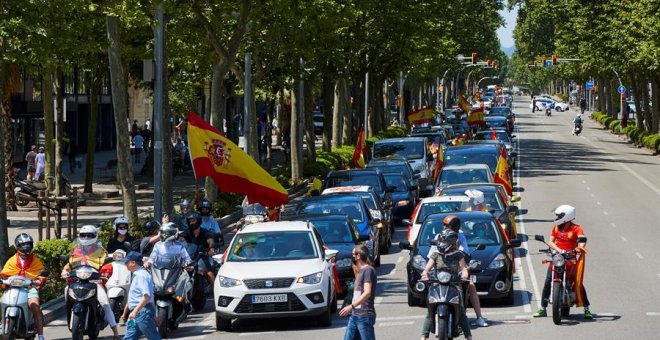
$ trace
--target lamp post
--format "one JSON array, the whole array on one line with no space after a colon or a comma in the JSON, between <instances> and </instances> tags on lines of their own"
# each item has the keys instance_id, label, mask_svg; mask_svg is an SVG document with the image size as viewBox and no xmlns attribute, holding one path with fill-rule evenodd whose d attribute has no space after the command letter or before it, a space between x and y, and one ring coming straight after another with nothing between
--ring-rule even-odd
<instances>
[{"instance_id":1,"label":"lamp post","mask_svg":"<svg viewBox=\"0 0 660 340\"><path fill-rule=\"evenodd\" d=\"M491 76L487 77L482 77L477 83L477 87L479 90L480 86L479 84L482 83L480 82L486 79L496 79L499 77L494 76Z\"/></svg>"},{"instance_id":2,"label":"lamp post","mask_svg":"<svg viewBox=\"0 0 660 340\"><path fill-rule=\"evenodd\" d=\"M458 82L461 71L465 69L465 68L477 66L476 64L469 64L461 67L457 72L454 83L455 85L455 96L457 99L460 92L458 88Z\"/></svg>"}]
</instances>

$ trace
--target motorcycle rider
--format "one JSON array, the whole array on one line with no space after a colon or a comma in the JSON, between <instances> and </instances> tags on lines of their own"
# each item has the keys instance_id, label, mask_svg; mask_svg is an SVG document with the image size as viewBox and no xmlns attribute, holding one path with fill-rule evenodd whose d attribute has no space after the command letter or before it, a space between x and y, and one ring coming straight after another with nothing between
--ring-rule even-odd
<instances>
[{"instance_id":1,"label":"motorcycle rider","mask_svg":"<svg viewBox=\"0 0 660 340\"><path fill-rule=\"evenodd\" d=\"M24 232L16 236L14 244L17 253L12 257L8 259L0 273L0 277L7 277L15 275L20 275L31 279L35 287L30 288L28 292L28 304L33 316L39 340L44 340L43 331L43 315L40 306L39 293L38 291L45 282L46 278L38 275L45 267L39 258L33 254L33 250L34 242L32 237Z\"/></svg>"},{"instance_id":2,"label":"motorcycle rider","mask_svg":"<svg viewBox=\"0 0 660 340\"><path fill-rule=\"evenodd\" d=\"M215 255L215 250L213 246L214 241L213 236L210 232L202 228L200 224L200 213L194 212L187 216L188 229L179 236L179 240L184 240L189 243L195 244L197 246L197 250L207 253L209 257ZM213 268L211 263L209 263L208 258L200 258L198 261L198 271L204 271L211 287L213 287L215 278Z\"/></svg>"},{"instance_id":3,"label":"motorcycle rider","mask_svg":"<svg viewBox=\"0 0 660 340\"><path fill-rule=\"evenodd\" d=\"M584 242L578 243L578 239L582 238L586 239L584 231L580 225L573 223L575 219L575 208L569 205L561 205L554 210L556 217L554 221L554 225L548 244L551 248L558 252L565 252L580 248L584 248L587 244ZM541 308L537 312L533 314L533 317L544 317L548 315L546 309L549 302L552 280L552 272L549 265L542 294ZM592 314L590 310L590 304L585 290L584 285L582 287L584 299L584 319L592 319Z\"/></svg>"},{"instance_id":4,"label":"motorcycle rider","mask_svg":"<svg viewBox=\"0 0 660 340\"><path fill-rule=\"evenodd\" d=\"M145 236L142 239L140 243L140 248L139 250L142 255L146 257L149 257L155 244L160 240L160 236L159 231L161 226L156 220L146 221L143 228Z\"/></svg>"},{"instance_id":5,"label":"motorcycle rider","mask_svg":"<svg viewBox=\"0 0 660 340\"><path fill-rule=\"evenodd\" d=\"M92 225L84 225L79 229L78 237L75 242L76 246L70 255L69 262L64 267L61 273L62 278L67 279L72 268L72 264L82 263L94 267L97 271L101 268L107 255L106 251L98 241L98 231L96 227ZM100 281L97 281L97 300L104 310L104 317L114 333L113 340L119 340L119 335L114 314L108 300L107 293Z\"/></svg>"},{"instance_id":6,"label":"motorcycle rider","mask_svg":"<svg viewBox=\"0 0 660 340\"><path fill-rule=\"evenodd\" d=\"M212 203L208 199L204 198L200 203L198 210L201 216L201 220L200 224L201 228L206 230L212 233L214 241L218 243L222 243L221 238L221 231L218 223L213 217L211 212L212 210Z\"/></svg>"},{"instance_id":7,"label":"motorcycle rider","mask_svg":"<svg viewBox=\"0 0 660 340\"><path fill-rule=\"evenodd\" d=\"M113 238L110 239L106 247L106 251L111 254L119 249L123 250L127 253L131 251L130 247L126 247L125 243L128 242L131 244L135 241L135 238L128 233L129 229L129 221L127 217L123 216L116 218L113 222L115 229Z\"/></svg>"},{"instance_id":8,"label":"motorcycle rider","mask_svg":"<svg viewBox=\"0 0 660 340\"><path fill-rule=\"evenodd\" d=\"M186 219L187 215L191 213L192 212L191 208L191 204L189 200L188 199L184 199L180 204L180 214L175 215L174 217L174 221L176 225L182 228L187 228ZM167 222L163 222L163 224L169 222L169 219Z\"/></svg>"},{"instance_id":9,"label":"motorcycle rider","mask_svg":"<svg viewBox=\"0 0 660 340\"><path fill-rule=\"evenodd\" d=\"M581 115L582 114L577 114L573 121L574 125L574 129L573 134L575 134L575 130L579 127L581 130L582 128L583 121Z\"/></svg>"},{"instance_id":10,"label":"motorcycle rider","mask_svg":"<svg viewBox=\"0 0 660 340\"><path fill-rule=\"evenodd\" d=\"M421 280L424 281L428 280L429 271L434 268L438 269L449 269L454 274L460 274L462 280L470 280L464 253L458 249L458 234L450 229L443 229L440 234L437 246L438 251L436 251L430 256L426 266L421 275ZM455 286L459 291L461 311L460 310L459 324L464 333L466 339L471 340L472 338L470 327L467 318L465 310L465 303L462 299L462 289L460 284ZM431 316L428 312L423 326L422 333L422 340L426 340L429 335Z\"/></svg>"}]
</instances>

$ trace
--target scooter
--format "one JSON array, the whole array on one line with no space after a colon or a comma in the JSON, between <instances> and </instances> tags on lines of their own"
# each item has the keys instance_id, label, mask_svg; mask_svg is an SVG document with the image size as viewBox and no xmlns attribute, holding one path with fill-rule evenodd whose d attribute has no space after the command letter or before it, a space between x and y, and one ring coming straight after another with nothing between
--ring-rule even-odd
<instances>
[{"instance_id":1,"label":"scooter","mask_svg":"<svg viewBox=\"0 0 660 340\"><path fill-rule=\"evenodd\" d=\"M575 275L578 251L573 250L563 253L559 253L551 249L544 239L544 235L535 235L535 240L548 245L548 249L541 251L547 253L551 259L550 260L544 259L543 264L549 263L551 267L552 277L552 294L551 296L552 312L553 323L560 326L562 317L567 317L570 312L570 308L576 304L576 294L574 289ZM577 243L582 243L586 242L586 238L580 237Z\"/></svg>"},{"instance_id":2,"label":"scooter","mask_svg":"<svg viewBox=\"0 0 660 340\"><path fill-rule=\"evenodd\" d=\"M577 136L581 133L582 129L582 124L575 124L573 132L573 135Z\"/></svg>"},{"instance_id":3,"label":"scooter","mask_svg":"<svg viewBox=\"0 0 660 340\"><path fill-rule=\"evenodd\" d=\"M547 107L545 110L546 116L551 116L551 111L552 111L551 107Z\"/></svg>"},{"instance_id":4,"label":"scooter","mask_svg":"<svg viewBox=\"0 0 660 340\"><path fill-rule=\"evenodd\" d=\"M30 201L36 201L38 197L38 191L46 188L45 184L37 182L30 183L25 181L14 178L14 193L16 198L15 202L17 206L23 207L28 205Z\"/></svg>"},{"instance_id":5,"label":"scooter","mask_svg":"<svg viewBox=\"0 0 660 340\"><path fill-rule=\"evenodd\" d=\"M0 279L0 285L4 291L0 303L2 334L3 338L8 339L15 339L17 338L33 340L37 335L33 316L28 304L28 292L34 285L32 280L26 277L18 275L15 275L4 279ZM43 277L47 277L49 273L46 269L38 274Z\"/></svg>"},{"instance_id":6,"label":"scooter","mask_svg":"<svg viewBox=\"0 0 660 340\"><path fill-rule=\"evenodd\" d=\"M88 335L90 339L96 339L101 331L107 326L104 311L97 298L97 285L94 281L101 279L101 275L94 267L87 265L79 265L70 272L68 279L68 285L65 290L65 297L67 316L67 321L74 340L82 340L84 335Z\"/></svg>"},{"instance_id":7,"label":"scooter","mask_svg":"<svg viewBox=\"0 0 660 340\"><path fill-rule=\"evenodd\" d=\"M157 329L162 338L168 338L168 330L174 330L178 328L179 324L187 318L188 314L185 307L184 302L191 290L189 280L183 281L179 279L183 272L187 264L182 263L180 259L167 256L158 256L150 269L154 284L154 295L158 317L160 321Z\"/></svg>"},{"instance_id":8,"label":"scooter","mask_svg":"<svg viewBox=\"0 0 660 340\"><path fill-rule=\"evenodd\" d=\"M105 285L110 305L116 320L118 323L124 311L124 308L128 301L128 293L131 285L132 275L125 263L125 258L126 254L124 250L118 249L111 256L112 262L104 264L101 269L101 275L107 279Z\"/></svg>"}]
</instances>

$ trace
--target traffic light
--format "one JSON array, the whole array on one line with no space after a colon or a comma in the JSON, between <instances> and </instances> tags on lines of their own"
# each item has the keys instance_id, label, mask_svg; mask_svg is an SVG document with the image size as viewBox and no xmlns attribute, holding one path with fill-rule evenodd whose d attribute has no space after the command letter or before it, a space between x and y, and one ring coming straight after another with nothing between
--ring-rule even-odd
<instances>
[{"instance_id":1,"label":"traffic light","mask_svg":"<svg viewBox=\"0 0 660 340\"><path fill-rule=\"evenodd\" d=\"M557 58L557 54L553 54L552 57L552 65L557 65L558 63Z\"/></svg>"},{"instance_id":2,"label":"traffic light","mask_svg":"<svg viewBox=\"0 0 660 340\"><path fill-rule=\"evenodd\" d=\"M471 55L471 60L472 64L477 64L477 53L475 52L474 51Z\"/></svg>"}]
</instances>

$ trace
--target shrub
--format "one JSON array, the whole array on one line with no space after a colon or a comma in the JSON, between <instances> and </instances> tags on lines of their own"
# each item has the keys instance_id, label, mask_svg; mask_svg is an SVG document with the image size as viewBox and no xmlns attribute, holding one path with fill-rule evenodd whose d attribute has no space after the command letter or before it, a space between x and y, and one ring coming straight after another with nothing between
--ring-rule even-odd
<instances>
[{"instance_id":1,"label":"shrub","mask_svg":"<svg viewBox=\"0 0 660 340\"><path fill-rule=\"evenodd\" d=\"M243 196L237 194L222 192L218 192L217 198L213 204L213 215L216 217L221 217L231 213L236 210L236 206L241 204L243 200Z\"/></svg>"},{"instance_id":2,"label":"shrub","mask_svg":"<svg viewBox=\"0 0 660 340\"><path fill-rule=\"evenodd\" d=\"M615 131L616 127L619 127L620 129L620 121L618 120L611 120L607 126L610 130Z\"/></svg>"},{"instance_id":3,"label":"shrub","mask_svg":"<svg viewBox=\"0 0 660 340\"><path fill-rule=\"evenodd\" d=\"M642 140L642 144L646 147L655 151L660 149L660 134L652 134L654 135L649 135L645 136Z\"/></svg>"},{"instance_id":4,"label":"shrub","mask_svg":"<svg viewBox=\"0 0 660 340\"><path fill-rule=\"evenodd\" d=\"M607 116L601 120L601 124L603 124L605 128L609 128L609 124L613 121L614 121L614 118Z\"/></svg>"},{"instance_id":5,"label":"shrub","mask_svg":"<svg viewBox=\"0 0 660 340\"><path fill-rule=\"evenodd\" d=\"M36 243L34 250L35 255L41 260L46 268L50 273L49 277L45 284L40 291L41 304L62 295L67 281L59 277L64 265L59 258L60 255L70 254L73 248L73 243L66 239L52 239L42 241Z\"/></svg>"}]
</instances>

